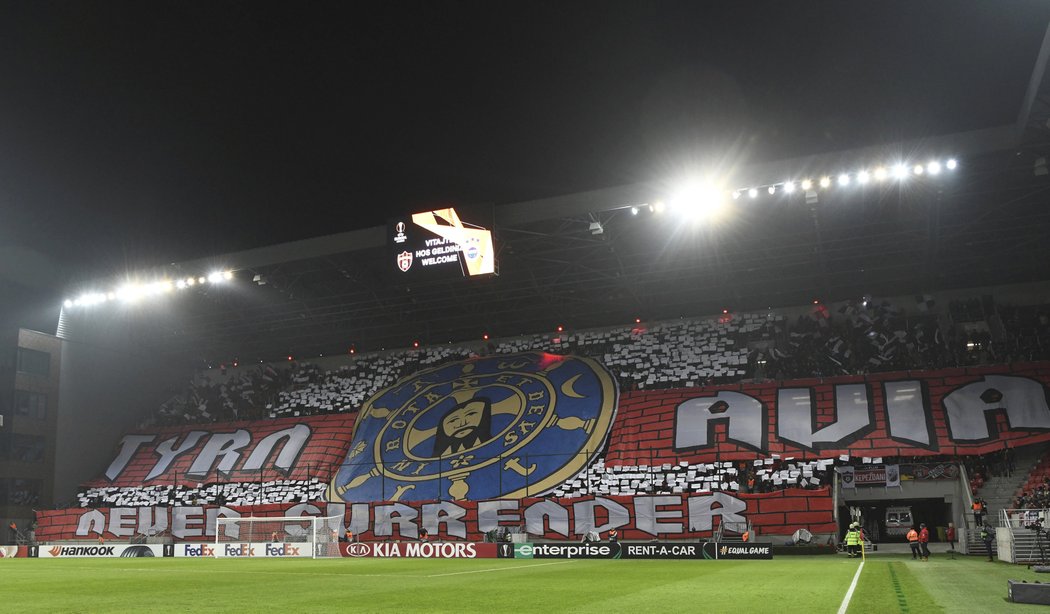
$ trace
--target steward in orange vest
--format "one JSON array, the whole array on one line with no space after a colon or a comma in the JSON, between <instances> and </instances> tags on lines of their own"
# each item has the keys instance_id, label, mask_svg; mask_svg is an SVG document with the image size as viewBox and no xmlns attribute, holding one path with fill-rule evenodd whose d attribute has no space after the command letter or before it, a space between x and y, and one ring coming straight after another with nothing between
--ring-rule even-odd
<instances>
[{"instance_id":1,"label":"steward in orange vest","mask_svg":"<svg viewBox=\"0 0 1050 614\"><path fill-rule=\"evenodd\" d=\"M919 535L913 526L907 534L907 539L909 543L913 557L913 559L918 559L921 554L921 548L919 542Z\"/></svg>"}]
</instances>

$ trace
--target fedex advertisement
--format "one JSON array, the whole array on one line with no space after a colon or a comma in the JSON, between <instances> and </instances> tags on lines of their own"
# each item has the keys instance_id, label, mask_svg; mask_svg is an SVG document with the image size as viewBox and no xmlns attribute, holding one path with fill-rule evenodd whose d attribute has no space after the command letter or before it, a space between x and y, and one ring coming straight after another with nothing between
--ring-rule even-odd
<instances>
[{"instance_id":1,"label":"fedex advertisement","mask_svg":"<svg viewBox=\"0 0 1050 614\"><path fill-rule=\"evenodd\" d=\"M252 557L265 558L312 557L310 543L279 543L267 542L263 543L249 542L232 542L210 545L184 544L180 546L189 553L185 553L181 556L204 556L246 558ZM177 548L175 556L179 556Z\"/></svg>"}]
</instances>

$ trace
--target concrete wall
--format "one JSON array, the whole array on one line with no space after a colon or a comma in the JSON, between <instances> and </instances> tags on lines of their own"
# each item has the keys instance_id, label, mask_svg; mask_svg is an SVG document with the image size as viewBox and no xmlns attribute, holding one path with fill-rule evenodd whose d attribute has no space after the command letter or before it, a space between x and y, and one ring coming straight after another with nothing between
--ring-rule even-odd
<instances>
[{"instance_id":1,"label":"concrete wall","mask_svg":"<svg viewBox=\"0 0 1050 614\"><path fill-rule=\"evenodd\" d=\"M112 459L114 449L125 432L139 424L151 411L157 408L177 382L185 385L187 369L170 365L162 358L155 359L132 350L130 341L109 337L103 345L80 340L63 342L59 416L56 435L55 480L55 498L59 501L73 500L80 484L98 476Z\"/></svg>"}]
</instances>

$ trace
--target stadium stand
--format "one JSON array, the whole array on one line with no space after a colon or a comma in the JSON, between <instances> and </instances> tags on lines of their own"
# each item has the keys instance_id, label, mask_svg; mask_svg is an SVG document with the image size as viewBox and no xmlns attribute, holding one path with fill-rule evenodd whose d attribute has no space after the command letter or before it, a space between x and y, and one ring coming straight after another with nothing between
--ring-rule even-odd
<instances>
[{"instance_id":1,"label":"stadium stand","mask_svg":"<svg viewBox=\"0 0 1050 614\"><path fill-rule=\"evenodd\" d=\"M692 389L741 390L757 396L775 391L777 381L809 386L833 376L849 382L867 374L926 372L1001 362L1002 357L1036 359L1045 356L1048 306L1009 307L989 298L949 302L940 308L932 296L920 295L905 309L892 301L871 299L756 313L731 313L598 329L537 334L470 345L446 345L359 354L322 361L290 360L286 363L222 367L197 375L184 390L170 397L143 427L182 439L197 427L211 433L270 427L263 425L338 417L352 424L358 410L374 394L417 372L465 359L530 352L591 357L613 372L623 394L635 395L619 409L627 412L649 398L671 409ZM992 450L914 456L895 452L901 445L881 439L871 458L813 451L800 455L760 453L741 449L720 458L690 458L689 452L666 454L672 423L670 410L662 408L651 433L618 423L595 460L551 490L547 496L569 500L660 495L702 496L722 492L742 497L784 493L791 502L808 492L821 501L827 499L837 471L887 465L965 465L974 497L988 478L1010 472L1011 457ZM188 460L160 479L143 480L156 460L156 454L138 454L128 465L128 477L116 481L100 478L82 486L74 506L84 509L219 507L250 509L260 506L306 505L328 500L338 460L346 456L349 437L337 445L333 438L324 461L303 475L221 473L187 476ZM1047 503L1050 479L1035 473L1017 503ZM824 528L830 501L824 501L813 519Z\"/></svg>"},{"instance_id":2,"label":"stadium stand","mask_svg":"<svg viewBox=\"0 0 1050 614\"><path fill-rule=\"evenodd\" d=\"M496 341L486 346L441 346L360 354L331 371L311 362L237 367L225 377L197 377L186 390L173 396L157 410L153 423L160 425L187 424L351 412L372 395L415 371L478 355L535 351L596 357L616 374L622 390L661 389L713 385L745 380L772 380L994 364L1020 360L1040 360L1050 356L1050 305L1012 307L978 299L951 302L946 310L937 310L932 296L916 296L916 309L909 313L891 301L867 299L830 306L817 304L792 319L792 310L734 314L641 324L617 328L536 335Z\"/></svg>"}]
</instances>

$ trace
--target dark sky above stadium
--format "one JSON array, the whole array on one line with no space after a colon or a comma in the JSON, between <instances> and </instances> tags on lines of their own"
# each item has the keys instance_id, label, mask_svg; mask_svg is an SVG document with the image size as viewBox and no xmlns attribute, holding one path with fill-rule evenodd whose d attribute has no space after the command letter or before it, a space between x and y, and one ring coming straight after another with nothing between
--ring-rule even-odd
<instances>
[{"instance_id":1,"label":"dark sky above stadium","mask_svg":"<svg viewBox=\"0 0 1050 614\"><path fill-rule=\"evenodd\" d=\"M97 273L188 259L380 224L390 215L440 204L505 203L665 177L696 161L729 152L741 162L777 159L1014 122L1050 15L1050 4L1040 0L888 2L563 2L155 2L63 2L0 2L0 247L29 247L56 261Z\"/></svg>"}]
</instances>

